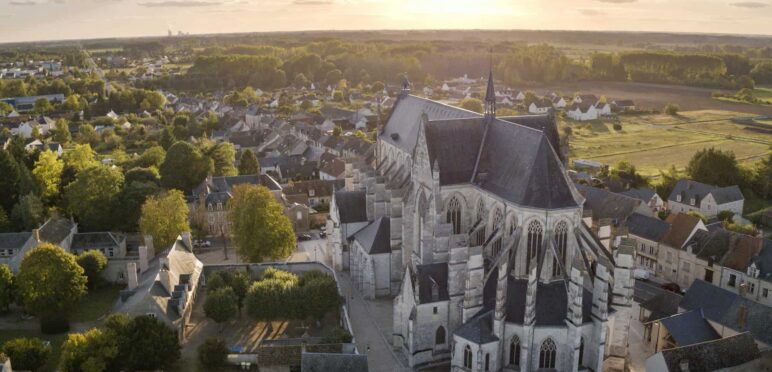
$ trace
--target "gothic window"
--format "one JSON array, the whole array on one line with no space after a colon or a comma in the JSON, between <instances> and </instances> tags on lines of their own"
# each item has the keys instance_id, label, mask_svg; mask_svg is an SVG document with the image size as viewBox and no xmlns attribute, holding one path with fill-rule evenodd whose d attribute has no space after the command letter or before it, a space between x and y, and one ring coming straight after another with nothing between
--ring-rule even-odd
<instances>
[{"instance_id":1,"label":"gothic window","mask_svg":"<svg viewBox=\"0 0 772 372\"><path fill-rule=\"evenodd\" d=\"M548 338L541 344L539 363L539 368L545 368L554 369L556 360L556 353L557 349L556 345L552 339Z\"/></svg>"},{"instance_id":2,"label":"gothic window","mask_svg":"<svg viewBox=\"0 0 772 372\"><path fill-rule=\"evenodd\" d=\"M453 227L453 234L461 234L461 206L460 202L458 198L454 196L451 199L448 204L447 210L446 221L449 225L450 223Z\"/></svg>"},{"instance_id":3,"label":"gothic window","mask_svg":"<svg viewBox=\"0 0 772 372\"><path fill-rule=\"evenodd\" d=\"M497 208L496 209L493 216L491 228L491 231L493 231L497 228L498 228L500 223L503 218L502 212L501 209Z\"/></svg>"},{"instance_id":4,"label":"gothic window","mask_svg":"<svg viewBox=\"0 0 772 372\"><path fill-rule=\"evenodd\" d=\"M435 336L435 345L443 345L445 344L446 334L445 330L443 326L440 326L437 330Z\"/></svg>"},{"instance_id":5,"label":"gothic window","mask_svg":"<svg viewBox=\"0 0 772 372\"><path fill-rule=\"evenodd\" d=\"M498 256L500 252L502 244L502 240L500 236L494 240L492 244L492 257L494 257L494 258Z\"/></svg>"},{"instance_id":6,"label":"gothic window","mask_svg":"<svg viewBox=\"0 0 772 372\"><path fill-rule=\"evenodd\" d=\"M566 221L561 221L557 226L555 232L555 237L556 249L558 256L553 259L553 271L552 275L555 276L559 275L561 273L560 264L566 265L566 255L567 245L568 227Z\"/></svg>"},{"instance_id":7,"label":"gothic window","mask_svg":"<svg viewBox=\"0 0 772 372\"><path fill-rule=\"evenodd\" d=\"M510 220L508 231L508 235L510 236L513 235L517 227L517 222L515 217L513 216Z\"/></svg>"},{"instance_id":8,"label":"gothic window","mask_svg":"<svg viewBox=\"0 0 772 372\"><path fill-rule=\"evenodd\" d=\"M515 366L519 366L520 360L520 340L516 335L512 340L510 344L509 355L509 364Z\"/></svg>"},{"instance_id":9,"label":"gothic window","mask_svg":"<svg viewBox=\"0 0 772 372\"><path fill-rule=\"evenodd\" d=\"M477 210L477 216L476 216L478 221L482 220L484 217L484 212L485 208L483 200L481 198L478 203Z\"/></svg>"},{"instance_id":10,"label":"gothic window","mask_svg":"<svg viewBox=\"0 0 772 372\"><path fill-rule=\"evenodd\" d=\"M464 349L463 359L464 367L467 368L472 368L472 353L471 349L469 345L466 345Z\"/></svg>"},{"instance_id":11,"label":"gothic window","mask_svg":"<svg viewBox=\"0 0 772 372\"><path fill-rule=\"evenodd\" d=\"M536 257L540 247L542 243L542 227L539 222L534 220L529 224L528 229L527 251L526 267L526 271L529 272L530 270L531 261Z\"/></svg>"},{"instance_id":12,"label":"gothic window","mask_svg":"<svg viewBox=\"0 0 772 372\"><path fill-rule=\"evenodd\" d=\"M579 366L582 366L583 364L584 345L584 339L583 336L580 340L579 354L578 361Z\"/></svg>"}]
</instances>

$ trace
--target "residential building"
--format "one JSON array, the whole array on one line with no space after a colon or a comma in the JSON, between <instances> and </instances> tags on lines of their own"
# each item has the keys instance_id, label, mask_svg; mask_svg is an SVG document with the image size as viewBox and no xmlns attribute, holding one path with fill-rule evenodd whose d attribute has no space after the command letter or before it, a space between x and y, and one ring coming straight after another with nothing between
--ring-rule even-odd
<instances>
[{"instance_id":1,"label":"residential building","mask_svg":"<svg viewBox=\"0 0 772 372\"><path fill-rule=\"evenodd\" d=\"M742 215L744 203L744 198L738 186L734 185L733 186L721 187L709 185L686 179L679 180L668 198L668 208L672 211L678 213L686 213L692 211L698 212L709 219L714 218L722 211L728 211L732 212L736 215Z\"/></svg>"},{"instance_id":2,"label":"residential building","mask_svg":"<svg viewBox=\"0 0 772 372\"><path fill-rule=\"evenodd\" d=\"M725 372L760 370L764 369L759 348L754 342L753 337L746 332L728 337L680 347L663 350L653 355L646 360L646 371L676 372L693 371L727 371Z\"/></svg>"},{"instance_id":3,"label":"residential building","mask_svg":"<svg viewBox=\"0 0 772 372\"><path fill-rule=\"evenodd\" d=\"M571 119L579 121L583 121L596 120L599 118L600 114L594 104L587 103L575 102L570 106L565 109L566 115Z\"/></svg>"},{"instance_id":4,"label":"residential building","mask_svg":"<svg viewBox=\"0 0 772 372\"><path fill-rule=\"evenodd\" d=\"M658 211L664 209L665 203L663 199L653 190L645 187L637 188L630 189L621 193L621 194L641 200L650 208L654 211Z\"/></svg>"}]
</instances>

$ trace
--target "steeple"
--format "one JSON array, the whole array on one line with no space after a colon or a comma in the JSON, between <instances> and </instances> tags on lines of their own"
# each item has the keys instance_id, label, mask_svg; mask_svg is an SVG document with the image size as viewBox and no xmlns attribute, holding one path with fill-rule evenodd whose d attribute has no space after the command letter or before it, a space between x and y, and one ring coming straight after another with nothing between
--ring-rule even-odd
<instances>
[{"instance_id":1,"label":"steeple","mask_svg":"<svg viewBox=\"0 0 772 372\"><path fill-rule=\"evenodd\" d=\"M496 104L494 84L493 78L492 61L492 55L489 70L489 75L488 79L484 105L484 114L485 118L493 119L496 115Z\"/></svg>"},{"instance_id":2,"label":"steeple","mask_svg":"<svg viewBox=\"0 0 772 372\"><path fill-rule=\"evenodd\" d=\"M402 86L401 95L405 96L409 94L410 94L410 83L408 79L407 74L404 74L403 77L402 82Z\"/></svg>"}]
</instances>

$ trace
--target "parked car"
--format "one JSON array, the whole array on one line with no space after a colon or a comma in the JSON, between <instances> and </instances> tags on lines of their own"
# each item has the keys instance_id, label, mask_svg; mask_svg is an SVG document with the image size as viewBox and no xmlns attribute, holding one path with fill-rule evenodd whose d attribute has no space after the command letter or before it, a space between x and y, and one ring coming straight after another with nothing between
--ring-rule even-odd
<instances>
[{"instance_id":1,"label":"parked car","mask_svg":"<svg viewBox=\"0 0 772 372\"><path fill-rule=\"evenodd\" d=\"M661 285L661 288L678 294L682 294L683 293L679 285L675 283L668 283Z\"/></svg>"},{"instance_id":2,"label":"parked car","mask_svg":"<svg viewBox=\"0 0 772 372\"><path fill-rule=\"evenodd\" d=\"M193 242L193 246L196 247L211 247L211 242L206 240L194 240Z\"/></svg>"},{"instance_id":3,"label":"parked car","mask_svg":"<svg viewBox=\"0 0 772 372\"><path fill-rule=\"evenodd\" d=\"M319 234L320 238L326 238L327 235L326 232L322 231Z\"/></svg>"},{"instance_id":4,"label":"parked car","mask_svg":"<svg viewBox=\"0 0 772 372\"><path fill-rule=\"evenodd\" d=\"M297 236L297 239L300 241L308 241L314 239L308 234L301 234Z\"/></svg>"}]
</instances>

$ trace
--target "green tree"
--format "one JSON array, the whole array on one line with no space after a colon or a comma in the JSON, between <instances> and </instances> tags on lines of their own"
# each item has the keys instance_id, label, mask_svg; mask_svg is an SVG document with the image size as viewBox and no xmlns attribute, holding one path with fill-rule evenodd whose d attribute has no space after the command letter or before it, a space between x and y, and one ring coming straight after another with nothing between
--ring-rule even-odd
<instances>
[{"instance_id":1,"label":"green tree","mask_svg":"<svg viewBox=\"0 0 772 372\"><path fill-rule=\"evenodd\" d=\"M43 243L26 254L22 261L17 280L20 298L27 310L41 319L41 327L44 331L60 331L68 326L66 321L68 310L80 300L86 293L86 287L87 279L82 268L78 265L74 256L55 245L47 243Z\"/></svg>"},{"instance_id":2,"label":"green tree","mask_svg":"<svg viewBox=\"0 0 772 372\"><path fill-rule=\"evenodd\" d=\"M76 137L77 142L84 144L90 144L92 147L99 143L100 139L95 129L92 125L88 124L81 124L78 128L78 133Z\"/></svg>"},{"instance_id":3,"label":"green tree","mask_svg":"<svg viewBox=\"0 0 772 372\"><path fill-rule=\"evenodd\" d=\"M5 116L9 114L14 111L14 107L9 104L5 102L0 102L0 116Z\"/></svg>"},{"instance_id":4,"label":"green tree","mask_svg":"<svg viewBox=\"0 0 772 372\"><path fill-rule=\"evenodd\" d=\"M65 165L74 169L76 173L88 168L100 165L96 158L96 153L87 142L86 144L78 144L71 150L64 153L63 158Z\"/></svg>"},{"instance_id":5,"label":"green tree","mask_svg":"<svg viewBox=\"0 0 772 372\"><path fill-rule=\"evenodd\" d=\"M12 210L11 217L17 227L21 230L30 230L39 226L44 222L45 216L45 211L44 206L40 198L33 193L30 193L23 197L22 197Z\"/></svg>"},{"instance_id":6,"label":"green tree","mask_svg":"<svg viewBox=\"0 0 772 372\"><path fill-rule=\"evenodd\" d=\"M237 304L238 300L232 288L228 287L224 287L213 291L207 291L206 298L204 305L204 311L207 316L219 324L221 324L233 318L236 314L238 309Z\"/></svg>"},{"instance_id":7,"label":"green tree","mask_svg":"<svg viewBox=\"0 0 772 372\"><path fill-rule=\"evenodd\" d=\"M694 154L687 166L687 173L693 180L711 185L724 186L728 186L741 184L742 178L734 153L731 151L724 151L711 147L699 151Z\"/></svg>"},{"instance_id":8,"label":"green tree","mask_svg":"<svg viewBox=\"0 0 772 372\"><path fill-rule=\"evenodd\" d=\"M176 331L154 317L144 315L133 318L118 335L119 342L119 353L117 359L127 370L155 370L170 369L181 356L177 333Z\"/></svg>"},{"instance_id":9,"label":"green tree","mask_svg":"<svg viewBox=\"0 0 772 372\"><path fill-rule=\"evenodd\" d=\"M10 305L14 302L16 290L15 278L10 268L7 264L0 264L0 314L8 311Z\"/></svg>"},{"instance_id":10,"label":"green tree","mask_svg":"<svg viewBox=\"0 0 772 372\"><path fill-rule=\"evenodd\" d=\"M52 135L52 140L59 143L63 145L71 141L71 135L69 130L69 126L68 122L64 119L60 119L62 118L56 120L54 129Z\"/></svg>"},{"instance_id":11,"label":"green tree","mask_svg":"<svg viewBox=\"0 0 772 372\"><path fill-rule=\"evenodd\" d=\"M20 173L19 165L11 153L0 147L0 172L3 176L0 179L0 190L4 190L0 194L0 207L4 208L6 211L10 211L17 201L20 189L19 187L21 174Z\"/></svg>"},{"instance_id":12,"label":"green tree","mask_svg":"<svg viewBox=\"0 0 772 372\"><path fill-rule=\"evenodd\" d=\"M680 109L678 105L672 103L668 103L663 109L663 112L669 115L673 116L677 115L680 110Z\"/></svg>"},{"instance_id":13,"label":"green tree","mask_svg":"<svg viewBox=\"0 0 772 372\"><path fill-rule=\"evenodd\" d=\"M149 197L142 206L142 213L139 222L140 230L143 234L152 236L155 246L160 249L164 249L171 246L174 242L179 234L190 230L188 223L188 208L181 190L171 190L163 194Z\"/></svg>"},{"instance_id":14,"label":"green tree","mask_svg":"<svg viewBox=\"0 0 772 372\"><path fill-rule=\"evenodd\" d=\"M460 107L467 110L479 113L483 113L483 105L481 100L474 98L465 98L460 102L459 107Z\"/></svg>"},{"instance_id":15,"label":"green tree","mask_svg":"<svg viewBox=\"0 0 772 372\"><path fill-rule=\"evenodd\" d=\"M161 181L162 186L169 189L174 188L187 191L199 184L213 169L213 164L212 160L204 156L199 150L188 143L184 142L177 142L169 149L163 162L160 167Z\"/></svg>"},{"instance_id":16,"label":"green tree","mask_svg":"<svg viewBox=\"0 0 772 372\"><path fill-rule=\"evenodd\" d=\"M49 113L53 111L54 109L53 105L50 103L48 99L44 98L39 98L41 99L37 99L34 103L33 112L40 115Z\"/></svg>"},{"instance_id":17,"label":"green tree","mask_svg":"<svg viewBox=\"0 0 772 372\"><path fill-rule=\"evenodd\" d=\"M197 349L198 357L200 364L209 370L217 370L226 365L229 350L223 338L208 337L204 341Z\"/></svg>"},{"instance_id":18,"label":"green tree","mask_svg":"<svg viewBox=\"0 0 772 372\"><path fill-rule=\"evenodd\" d=\"M750 73L751 78L758 84L772 84L772 61L763 61L756 64L753 68Z\"/></svg>"},{"instance_id":19,"label":"green tree","mask_svg":"<svg viewBox=\"0 0 772 372\"><path fill-rule=\"evenodd\" d=\"M116 339L109 333L96 328L94 328L82 333L70 333L62 346L61 354L59 362L59 367L62 372L98 372L107 371L117 355L119 346Z\"/></svg>"},{"instance_id":20,"label":"green tree","mask_svg":"<svg viewBox=\"0 0 772 372\"><path fill-rule=\"evenodd\" d=\"M159 146L152 146L144 151L140 157L134 162L136 166L145 168L152 167L160 167L164 160L166 156L166 152L163 147Z\"/></svg>"},{"instance_id":21,"label":"green tree","mask_svg":"<svg viewBox=\"0 0 772 372\"><path fill-rule=\"evenodd\" d=\"M169 150L176 141L176 140L173 128L171 126L167 126L166 128L162 130L161 134L160 143L164 150Z\"/></svg>"},{"instance_id":22,"label":"green tree","mask_svg":"<svg viewBox=\"0 0 772 372\"><path fill-rule=\"evenodd\" d=\"M236 154L234 146L228 142L219 142L210 147L207 151L207 156L211 159L214 166L214 176L234 176L238 175L238 171L235 165L235 154Z\"/></svg>"},{"instance_id":23,"label":"green tree","mask_svg":"<svg viewBox=\"0 0 772 372\"><path fill-rule=\"evenodd\" d=\"M42 152L36 162L32 172L39 185L42 192L41 196L45 199L52 199L58 196L59 192L59 185L61 181L61 175L64 167L63 163L54 152L47 150Z\"/></svg>"},{"instance_id":24,"label":"green tree","mask_svg":"<svg viewBox=\"0 0 772 372\"><path fill-rule=\"evenodd\" d=\"M87 250L77 257L77 262L83 269L85 274L88 279L88 286L93 288L99 284L102 279L100 275L107 265L107 259L103 253L99 250L94 249L92 250Z\"/></svg>"},{"instance_id":25,"label":"green tree","mask_svg":"<svg viewBox=\"0 0 772 372\"><path fill-rule=\"evenodd\" d=\"M72 94L65 99L61 106L62 109L68 111L78 111L84 108L81 104L80 96L76 94Z\"/></svg>"},{"instance_id":26,"label":"green tree","mask_svg":"<svg viewBox=\"0 0 772 372\"><path fill-rule=\"evenodd\" d=\"M655 186L656 192L663 200L667 200L678 181L682 178L680 174L674 165L671 165L669 169L665 171L660 170L660 174L659 181Z\"/></svg>"},{"instance_id":27,"label":"green tree","mask_svg":"<svg viewBox=\"0 0 772 372\"><path fill-rule=\"evenodd\" d=\"M239 164L238 169L238 173L241 175L251 175L260 173L260 165L258 160L254 153L249 149L247 149L242 153Z\"/></svg>"},{"instance_id":28,"label":"green tree","mask_svg":"<svg viewBox=\"0 0 772 372\"><path fill-rule=\"evenodd\" d=\"M6 341L2 348L2 352L11 359L13 368L17 370L26 370L35 371L40 369L46 362L51 353L51 346L45 343L40 338L22 338L13 339Z\"/></svg>"},{"instance_id":29,"label":"green tree","mask_svg":"<svg viewBox=\"0 0 772 372\"><path fill-rule=\"evenodd\" d=\"M100 165L88 168L78 173L74 181L66 187L65 197L69 211L78 218L79 223L87 230L109 230L118 225L120 216L115 213L116 202L124 181L124 175L116 168L112 168Z\"/></svg>"},{"instance_id":30,"label":"green tree","mask_svg":"<svg viewBox=\"0 0 772 372\"><path fill-rule=\"evenodd\" d=\"M6 211L0 205L0 233L3 233L12 232L13 229L11 220Z\"/></svg>"},{"instance_id":31,"label":"green tree","mask_svg":"<svg viewBox=\"0 0 772 372\"><path fill-rule=\"evenodd\" d=\"M243 270L238 270L234 271L230 270L223 270L211 274L207 278L207 292L214 291L224 288L231 288L236 296L239 310L241 309L248 290L251 283L251 280L248 273Z\"/></svg>"},{"instance_id":32,"label":"green tree","mask_svg":"<svg viewBox=\"0 0 772 372\"><path fill-rule=\"evenodd\" d=\"M233 187L233 196L228 205L228 219L232 227L233 241L236 246L238 254L247 262L260 262L265 258L277 259L289 256L295 248L295 240L292 224L283 212L283 208L265 186L243 184Z\"/></svg>"},{"instance_id":33,"label":"green tree","mask_svg":"<svg viewBox=\"0 0 772 372\"><path fill-rule=\"evenodd\" d=\"M753 178L754 189L762 198L766 199L772 195L772 150L770 153L758 163L755 175Z\"/></svg>"}]
</instances>

